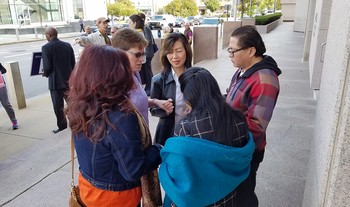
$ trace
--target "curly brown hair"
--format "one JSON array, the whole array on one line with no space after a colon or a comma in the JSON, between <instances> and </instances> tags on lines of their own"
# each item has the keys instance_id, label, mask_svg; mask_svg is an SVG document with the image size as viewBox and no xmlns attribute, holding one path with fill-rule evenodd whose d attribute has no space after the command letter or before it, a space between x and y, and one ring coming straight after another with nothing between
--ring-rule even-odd
<instances>
[{"instance_id":1,"label":"curly brown hair","mask_svg":"<svg viewBox=\"0 0 350 207\"><path fill-rule=\"evenodd\" d=\"M86 47L81 55L78 63L73 71L69 81L69 89L66 111L69 121L69 125L73 133L83 133L92 141L96 142L104 136L107 124L114 128L108 117L108 112L118 110L128 113L133 109L128 99L128 92L132 89L134 84L128 58L124 51L107 46L90 45Z\"/></svg>"}]
</instances>

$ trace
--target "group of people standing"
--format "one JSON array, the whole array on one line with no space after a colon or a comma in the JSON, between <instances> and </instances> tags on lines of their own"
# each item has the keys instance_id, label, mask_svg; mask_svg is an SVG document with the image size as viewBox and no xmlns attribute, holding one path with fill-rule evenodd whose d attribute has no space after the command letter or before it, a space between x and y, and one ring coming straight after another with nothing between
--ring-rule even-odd
<instances>
[{"instance_id":1,"label":"group of people standing","mask_svg":"<svg viewBox=\"0 0 350 207\"><path fill-rule=\"evenodd\" d=\"M225 94L222 94L215 78L204 68L192 67L192 51L189 39L183 34L175 32L168 34L164 40L160 49L160 60L163 67L162 72L152 77L151 62L154 55L152 33L144 23L145 17L141 13L130 16L129 28L120 29L110 40L106 33L107 18L99 18L96 23L99 29L98 33L77 38L76 42L85 46L76 65L70 53L56 61L65 61L68 78L64 89L52 88L51 93L53 104L59 98L66 99L67 105L65 111L74 138L74 142L80 169L79 180L80 195L85 206L140 206L142 200L142 206L194 206L253 207L258 206L258 199L255 193L256 175L259 165L263 159L266 142L266 129L271 118L279 92L278 76L281 72L273 58L264 54L266 49L262 38L253 26L244 26L232 31L228 50L229 56L236 70ZM154 116L160 117L153 141L149 131L148 111ZM53 75L50 56L44 58L44 75L56 81L57 76ZM43 56L58 53L47 46L43 46ZM53 33L53 38L48 38L49 42L57 41L57 33L52 27L49 34ZM162 200L160 192L160 183L167 195ZM63 125L58 131L67 126Z\"/></svg>"}]
</instances>

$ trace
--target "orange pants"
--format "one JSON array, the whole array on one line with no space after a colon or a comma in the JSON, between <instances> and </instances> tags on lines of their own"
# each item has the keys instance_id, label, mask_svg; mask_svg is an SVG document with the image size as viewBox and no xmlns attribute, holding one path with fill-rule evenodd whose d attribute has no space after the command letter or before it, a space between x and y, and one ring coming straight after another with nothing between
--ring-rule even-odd
<instances>
[{"instance_id":1,"label":"orange pants","mask_svg":"<svg viewBox=\"0 0 350 207\"><path fill-rule=\"evenodd\" d=\"M80 195L82 200L84 204L88 207L136 207L140 202L142 194L141 187L137 187L129 190L121 191L113 191L103 190L96 188L90 184L87 180L83 178L81 174L79 174L78 183L79 181Z\"/></svg>"}]
</instances>

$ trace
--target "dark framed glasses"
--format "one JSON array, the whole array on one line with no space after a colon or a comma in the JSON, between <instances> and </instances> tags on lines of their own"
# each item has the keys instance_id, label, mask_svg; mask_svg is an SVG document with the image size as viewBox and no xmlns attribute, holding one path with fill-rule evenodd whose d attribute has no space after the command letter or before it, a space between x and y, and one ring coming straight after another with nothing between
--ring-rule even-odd
<instances>
[{"instance_id":1,"label":"dark framed glasses","mask_svg":"<svg viewBox=\"0 0 350 207\"><path fill-rule=\"evenodd\" d=\"M235 50L231 49L233 48L228 48L227 50L229 54L230 57L233 57L236 52L249 48L247 47L242 47L242 48Z\"/></svg>"},{"instance_id":2,"label":"dark framed glasses","mask_svg":"<svg viewBox=\"0 0 350 207\"><path fill-rule=\"evenodd\" d=\"M132 54L137 58L143 57L143 59L146 55L146 52L140 53L142 52L135 53L131 51L126 51L129 52L131 54Z\"/></svg>"}]
</instances>

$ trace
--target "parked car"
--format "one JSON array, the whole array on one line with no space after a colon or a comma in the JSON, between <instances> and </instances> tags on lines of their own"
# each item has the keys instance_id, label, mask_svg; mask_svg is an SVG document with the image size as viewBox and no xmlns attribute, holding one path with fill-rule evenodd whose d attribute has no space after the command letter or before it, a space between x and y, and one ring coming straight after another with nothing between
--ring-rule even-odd
<instances>
[{"instance_id":1,"label":"parked car","mask_svg":"<svg viewBox=\"0 0 350 207\"><path fill-rule=\"evenodd\" d=\"M175 25L175 17L172 15L155 15L148 23L149 27L153 30L154 29L163 29L163 27L170 24Z\"/></svg>"},{"instance_id":2,"label":"parked car","mask_svg":"<svg viewBox=\"0 0 350 207\"><path fill-rule=\"evenodd\" d=\"M201 25L211 25L216 26L220 25L220 19L218 18L204 18L202 21Z\"/></svg>"},{"instance_id":3,"label":"parked car","mask_svg":"<svg viewBox=\"0 0 350 207\"><path fill-rule=\"evenodd\" d=\"M194 25L199 25L199 18L198 18L194 16L188 16L185 21L188 22L191 26Z\"/></svg>"},{"instance_id":4,"label":"parked car","mask_svg":"<svg viewBox=\"0 0 350 207\"><path fill-rule=\"evenodd\" d=\"M216 17L212 18L204 18L200 26L207 26L218 27L218 36L221 37L222 35L222 27L220 18Z\"/></svg>"},{"instance_id":5,"label":"parked car","mask_svg":"<svg viewBox=\"0 0 350 207\"><path fill-rule=\"evenodd\" d=\"M182 27L184 25L185 21L183 18L177 18L175 21L174 27Z\"/></svg>"}]
</instances>

